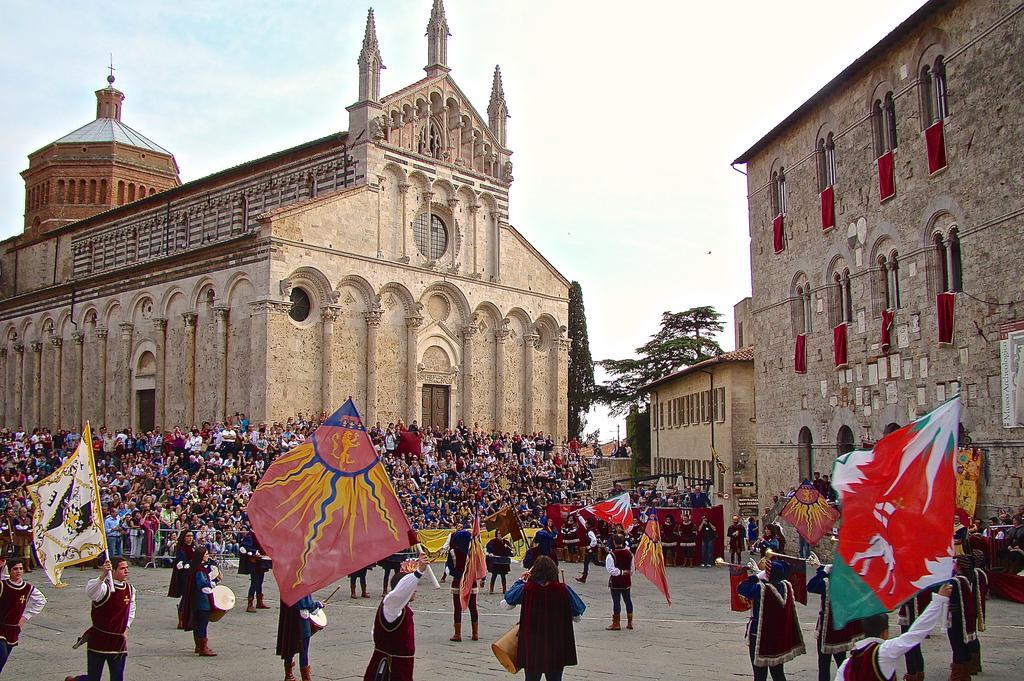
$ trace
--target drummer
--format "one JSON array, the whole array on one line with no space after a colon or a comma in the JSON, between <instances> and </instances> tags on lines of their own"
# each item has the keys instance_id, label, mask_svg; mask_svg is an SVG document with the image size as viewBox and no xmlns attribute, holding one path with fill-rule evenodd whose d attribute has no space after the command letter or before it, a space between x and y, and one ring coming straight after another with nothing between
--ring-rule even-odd
<instances>
[{"instance_id":1,"label":"drummer","mask_svg":"<svg viewBox=\"0 0 1024 681\"><path fill-rule=\"evenodd\" d=\"M313 600L309 594L290 606L281 603L277 635L276 652L284 661L285 681L295 681L294 670L294 656L298 654L302 681L311 681L311 669L309 657L309 643L314 632L309 617L324 607L322 602Z\"/></svg>"},{"instance_id":2,"label":"drummer","mask_svg":"<svg viewBox=\"0 0 1024 681\"><path fill-rule=\"evenodd\" d=\"M493 594L496 579L500 576L503 594L507 589L507 575L510 570L511 558L514 554L511 543L503 536L495 536L485 546L487 569L491 574L489 594Z\"/></svg>"},{"instance_id":3,"label":"drummer","mask_svg":"<svg viewBox=\"0 0 1024 681\"><path fill-rule=\"evenodd\" d=\"M186 609L184 596L186 589L186 585L195 549L194 536L190 530L182 530L178 537L175 549L175 556L167 596L173 598L178 598L179 602L177 607L178 617L177 629L181 630L185 629L186 623L184 614Z\"/></svg>"},{"instance_id":4,"label":"drummer","mask_svg":"<svg viewBox=\"0 0 1024 681\"><path fill-rule=\"evenodd\" d=\"M259 609L270 609L264 602L263 586L266 572L270 567L270 560L254 532L250 530L240 544L239 549L240 556L238 571L240 575L249 575L250 583L247 598L246 613L254 613Z\"/></svg>"},{"instance_id":5,"label":"drummer","mask_svg":"<svg viewBox=\"0 0 1024 681\"><path fill-rule=\"evenodd\" d=\"M213 596L214 587L220 580L219 574L211 578L211 571L216 569L210 561L209 552L206 547L200 546L195 549L186 587L185 601L187 605L185 630L192 631L195 644L195 654L206 657L217 656L208 646L208 626L213 608Z\"/></svg>"}]
</instances>

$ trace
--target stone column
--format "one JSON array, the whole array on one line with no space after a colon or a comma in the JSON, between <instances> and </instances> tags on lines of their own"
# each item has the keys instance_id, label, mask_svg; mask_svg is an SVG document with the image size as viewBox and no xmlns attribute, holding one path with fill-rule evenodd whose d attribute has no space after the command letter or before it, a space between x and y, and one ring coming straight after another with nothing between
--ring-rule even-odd
<instances>
[{"instance_id":1,"label":"stone column","mask_svg":"<svg viewBox=\"0 0 1024 681\"><path fill-rule=\"evenodd\" d=\"M14 365L15 373L14 377L12 418L11 426L16 429L23 426L22 421L23 389L24 351L25 347L23 343L16 341L13 345L13 349L15 353L14 360ZM32 427L31 424L27 427Z\"/></svg>"},{"instance_id":2,"label":"stone column","mask_svg":"<svg viewBox=\"0 0 1024 681\"><path fill-rule=\"evenodd\" d=\"M134 368L131 364L132 360L132 337L135 326L129 322L123 322L119 324L121 369L119 375L121 407L124 411L120 423L115 425L115 428L123 428L133 424L132 412L131 408L132 402L131 387Z\"/></svg>"},{"instance_id":3,"label":"stone column","mask_svg":"<svg viewBox=\"0 0 1024 681\"><path fill-rule=\"evenodd\" d=\"M0 389L0 427L11 425L7 422L9 398L8 381L7 368L8 370L8 350L5 346L0 349L0 379L3 383L2 389Z\"/></svg>"},{"instance_id":4,"label":"stone column","mask_svg":"<svg viewBox=\"0 0 1024 681\"><path fill-rule=\"evenodd\" d=\"M101 404L100 415L101 426L105 426L107 422L108 410L108 397L111 391L107 388L107 353L108 329L99 326L95 330L97 341L97 367L100 378L99 391L99 396Z\"/></svg>"},{"instance_id":5,"label":"stone column","mask_svg":"<svg viewBox=\"0 0 1024 681\"><path fill-rule=\"evenodd\" d=\"M523 337L524 365L524 393L523 398L524 420L524 432L528 434L536 431L535 406L535 352L539 343L539 334L528 334Z\"/></svg>"},{"instance_id":6,"label":"stone column","mask_svg":"<svg viewBox=\"0 0 1024 681\"><path fill-rule=\"evenodd\" d=\"M334 401L333 390L334 373L333 368L334 342L334 326L339 314L336 308L325 306L321 312L322 326L322 354L321 358L322 372L321 380L322 396L322 410L330 414L337 406Z\"/></svg>"},{"instance_id":7,"label":"stone column","mask_svg":"<svg viewBox=\"0 0 1024 681\"><path fill-rule=\"evenodd\" d=\"M472 248L472 276L476 276L479 274L478 255L479 244L477 222L479 210L481 205L474 202L468 206L471 218Z\"/></svg>"},{"instance_id":8,"label":"stone column","mask_svg":"<svg viewBox=\"0 0 1024 681\"><path fill-rule=\"evenodd\" d=\"M554 370L551 379L551 395L558 396L554 401L554 412L551 427L553 441L558 442L567 437L568 421L568 394L567 385L561 381L561 377L568 377L568 359L572 342L564 333L557 341L557 353L554 364Z\"/></svg>"},{"instance_id":9,"label":"stone column","mask_svg":"<svg viewBox=\"0 0 1024 681\"><path fill-rule=\"evenodd\" d=\"M453 217L450 227L451 232L449 236L450 266L450 271L454 273L457 269L457 264L458 252L457 248L458 244L457 234L458 228L454 217L457 213L459 202L458 198L449 198L447 202L450 211Z\"/></svg>"},{"instance_id":10,"label":"stone column","mask_svg":"<svg viewBox=\"0 0 1024 681\"><path fill-rule=\"evenodd\" d=\"M402 262L410 262L412 251L410 244L411 235L412 230L408 220L408 212L407 207L408 191L411 185L408 183L402 182L397 185L401 199L401 223L402 245Z\"/></svg>"},{"instance_id":11,"label":"stone column","mask_svg":"<svg viewBox=\"0 0 1024 681\"><path fill-rule=\"evenodd\" d=\"M184 413L185 425L190 427L195 424L194 397L195 361L196 337L196 325L198 316L196 312L186 312L182 314L184 324L184 337L183 360L184 369L183 386Z\"/></svg>"},{"instance_id":12,"label":"stone column","mask_svg":"<svg viewBox=\"0 0 1024 681\"><path fill-rule=\"evenodd\" d=\"M31 428L38 427L41 423L41 397L42 375L42 352L43 344L37 341L30 344L30 348L32 352L32 375L31 380L32 390L31 413Z\"/></svg>"},{"instance_id":13,"label":"stone column","mask_svg":"<svg viewBox=\"0 0 1024 681\"><path fill-rule=\"evenodd\" d=\"M378 182L376 214L376 232L377 258L383 258L382 241L382 195L384 191L385 176L381 175L376 175Z\"/></svg>"},{"instance_id":14,"label":"stone column","mask_svg":"<svg viewBox=\"0 0 1024 681\"><path fill-rule=\"evenodd\" d=\"M431 260L429 255L430 231L432 224L432 199L435 194L433 191L427 190L421 194L423 204L426 211L427 245L428 243L427 253L422 255L429 261ZM413 247L414 251L418 247L414 242Z\"/></svg>"},{"instance_id":15,"label":"stone column","mask_svg":"<svg viewBox=\"0 0 1024 681\"><path fill-rule=\"evenodd\" d=\"M410 424L412 420L418 420L417 416L419 399L417 387L418 352L417 345L419 329L423 322L423 317L419 315L414 315L406 318L407 328L407 362L405 418L406 423Z\"/></svg>"},{"instance_id":16,"label":"stone column","mask_svg":"<svg viewBox=\"0 0 1024 681\"><path fill-rule=\"evenodd\" d=\"M76 375L77 373L74 390L74 421L70 426L74 429L80 429L84 426L83 409L84 354L84 346L85 334L81 331L74 331L72 334L72 340L75 347Z\"/></svg>"},{"instance_id":17,"label":"stone column","mask_svg":"<svg viewBox=\"0 0 1024 681\"><path fill-rule=\"evenodd\" d=\"M156 348L156 379L155 402L155 423L165 429L171 424L166 423L165 405L166 385L166 332L168 320L164 318L153 318L154 338Z\"/></svg>"},{"instance_id":18,"label":"stone column","mask_svg":"<svg viewBox=\"0 0 1024 681\"><path fill-rule=\"evenodd\" d=\"M494 428L503 432L505 428L505 378L506 362L505 357L506 345L510 332L507 326L507 322L502 322L502 326L495 330L495 373Z\"/></svg>"},{"instance_id":19,"label":"stone column","mask_svg":"<svg viewBox=\"0 0 1024 681\"><path fill-rule=\"evenodd\" d=\"M214 308L216 329L215 334L215 370L216 374L215 379L216 392L214 406L214 419L222 421L226 420L226 409L227 349L227 338L229 319L229 307L218 306Z\"/></svg>"},{"instance_id":20,"label":"stone column","mask_svg":"<svg viewBox=\"0 0 1024 681\"><path fill-rule=\"evenodd\" d=\"M473 339L479 329L474 324L462 326L463 347L462 352L462 419L468 428L472 428L473 399L474 395L473 376Z\"/></svg>"},{"instance_id":21,"label":"stone column","mask_svg":"<svg viewBox=\"0 0 1024 681\"><path fill-rule=\"evenodd\" d=\"M62 349L63 339L60 337L51 337L50 342L54 349L54 376L51 383L52 389L52 402L54 410L53 429L60 429L62 425L63 392L62 369L63 353Z\"/></svg>"},{"instance_id":22,"label":"stone column","mask_svg":"<svg viewBox=\"0 0 1024 681\"><path fill-rule=\"evenodd\" d=\"M492 249L493 255L493 281L500 282L501 273L500 269L501 265L501 232L502 222L499 216L495 213L492 217L494 224L494 236Z\"/></svg>"},{"instance_id":23,"label":"stone column","mask_svg":"<svg viewBox=\"0 0 1024 681\"><path fill-rule=\"evenodd\" d=\"M366 324L366 393L366 418L365 423L371 425L376 422L377 390L377 338L384 311L380 308L375 308L364 313Z\"/></svg>"}]
</instances>

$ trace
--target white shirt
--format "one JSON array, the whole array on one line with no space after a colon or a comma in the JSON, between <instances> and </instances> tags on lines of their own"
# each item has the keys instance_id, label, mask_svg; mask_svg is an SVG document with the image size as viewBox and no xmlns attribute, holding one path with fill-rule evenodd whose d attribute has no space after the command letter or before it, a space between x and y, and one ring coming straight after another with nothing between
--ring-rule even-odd
<instances>
[{"instance_id":1,"label":"white shirt","mask_svg":"<svg viewBox=\"0 0 1024 681\"><path fill-rule=\"evenodd\" d=\"M608 553L606 558L605 565L607 572L612 576L619 576L624 572L615 566L614 557L613 553Z\"/></svg>"},{"instance_id":2,"label":"white shirt","mask_svg":"<svg viewBox=\"0 0 1024 681\"><path fill-rule=\"evenodd\" d=\"M86 587L86 591L92 601L98 603L104 600L110 591L110 582L101 578L95 578L88 581ZM129 586L131 600L126 629L131 626L136 614L136 603L135 590ZM113 582L115 586L123 586L124 582Z\"/></svg>"},{"instance_id":3,"label":"white shirt","mask_svg":"<svg viewBox=\"0 0 1024 681\"><path fill-rule=\"evenodd\" d=\"M33 616L39 613L46 604L46 600L42 593L33 586L29 585L29 591L22 617L27 621ZM0 579L5 580L9 580L9 572L5 565L0 572ZM12 587L20 588L24 584L24 581L17 582L9 581Z\"/></svg>"},{"instance_id":4,"label":"white shirt","mask_svg":"<svg viewBox=\"0 0 1024 681\"><path fill-rule=\"evenodd\" d=\"M598 543L598 539L594 531L589 530L587 535L589 540L589 544L588 548L592 549L596 547Z\"/></svg>"},{"instance_id":5,"label":"white shirt","mask_svg":"<svg viewBox=\"0 0 1024 681\"><path fill-rule=\"evenodd\" d=\"M891 639L866 638L856 643L855 650L858 650L872 643L880 643L878 650L879 671L887 678L891 678L896 674L897 665L910 650L923 642L938 622L945 621L948 598L939 594L934 593L931 602L912 624L907 632ZM850 659L849 656L838 668L835 681L844 681L844 674Z\"/></svg>"},{"instance_id":6,"label":"white shirt","mask_svg":"<svg viewBox=\"0 0 1024 681\"><path fill-rule=\"evenodd\" d=\"M416 592L421 574L417 573L411 573L404 576L398 583L383 599L383 616L386 622L390 624L398 619Z\"/></svg>"}]
</instances>

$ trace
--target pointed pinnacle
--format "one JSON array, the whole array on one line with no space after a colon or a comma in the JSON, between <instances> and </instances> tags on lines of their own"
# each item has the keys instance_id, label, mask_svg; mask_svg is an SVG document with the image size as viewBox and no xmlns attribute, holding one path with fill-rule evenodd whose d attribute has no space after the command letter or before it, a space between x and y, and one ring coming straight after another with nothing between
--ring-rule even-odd
<instances>
[{"instance_id":1,"label":"pointed pinnacle","mask_svg":"<svg viewBox=\"0 0 1024 681\"><path fill-rule=\"evenodd\" d=\"M492 86L492 90L488 110L489 114L504 108L507 116L507 105L505 99L501 74L500 70L500 66L496 65L493 77Z\"/></svg>"},{"instance_id":2,"label":"pointed pinnacle","mask_svg":"<svg viewBox=\"0 0 1024 681\"><path fill-rule=\"evenodd\" d=\"M450 36L449 28L447 23L443 0L434 0L430 17L427 28L428 34L433 30L442 29L446 35Z\"/></svg>"},{"instance_id":3,"label":"pointed pinnacle","mask_svg":"<svg viewBox=\"0 0 1024 681\"><path fill-rule=\"evenodd\" d=\"M374 11L369 7L365 32L359 59L360 63L364 62L373 57L383 67L378 41L376 33Z\"/></svg>"}]
</instances>

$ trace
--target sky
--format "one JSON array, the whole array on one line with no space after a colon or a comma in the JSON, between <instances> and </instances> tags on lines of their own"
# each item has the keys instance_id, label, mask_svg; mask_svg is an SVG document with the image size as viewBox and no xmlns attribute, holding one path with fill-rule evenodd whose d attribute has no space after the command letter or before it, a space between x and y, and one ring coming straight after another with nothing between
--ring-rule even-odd
<instances>
[{"instance_id":1,"label":"sky","mask_svg":"<svg viewBox=\"0 0 1024 681\"><path fill-rule=\"evenodd\" d=\"M924 0L732 2L564 0L446 0L451 74L481 112L486 110L495 63L501 65L509 112L508 141L514 164L509 220L569 279L582 283L594 359L628 357L657 330L661 313L710 304L724 315L723 349L733 349L732 306L751 292L745 179L729 163L914 11ZM368 2L344 0L281 1L61 2L6 0L0 40L8 56L0 62L0 87L8 94L0 111L0 240L22 231L25 188L20 177L30 153L95 118L95 90L104 86L112 53L117 87L126 94L121 120L175 154L183 182L344 129L357 92L357 66ZM382 92L393 92L422 77L431 0L377 0L373 4L383 61ZM600 426L602 440L615 437L617 420L598 408L589 417L588 431Z\"/></svg>"}]
</instances>

